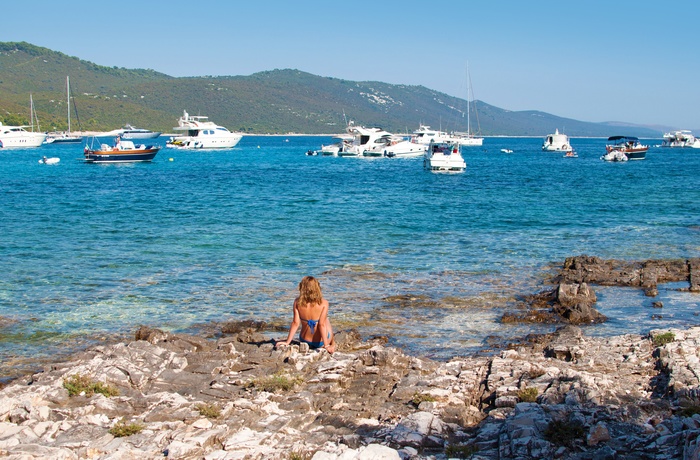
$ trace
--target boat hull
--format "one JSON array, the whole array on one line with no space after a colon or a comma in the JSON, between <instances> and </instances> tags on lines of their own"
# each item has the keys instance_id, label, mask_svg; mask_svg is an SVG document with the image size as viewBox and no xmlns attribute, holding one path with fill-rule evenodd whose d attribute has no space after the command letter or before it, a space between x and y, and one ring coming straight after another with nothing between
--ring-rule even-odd
<instances>
[{"instance_id":1,"label":"boat hull","mask_svg":"<svg viewBox=\"0 0 700 460\"><path fill-rule=\"evenodd\" d=\"M458 142L460 146L483 146L483 138L460 138Z\"/></svg>"},{"instance_id":2,"label":"boat hull","mask_svg":"<svg viewBox=\"0 0 700 460\"><path fill-rule=\"evenodd\" d=\"M66 137L47 137L46 142L47 144L72 143L79 143L83 141L83 137L79 136L68 136Z\"/></svg>"},{"instance_id":3,"label":"boat hull","mask_svg":"<svg viewBox=\"0 0 700 460\"><path fill-rule=\"evenodd\" d=\"M627 156L629 160L641 160L645 159L647 149L643 149L645 150L624 150L623 152Z\"/></svg>"},{"instance_id":4,"label":"boat hull","mask_svg":"<svg viewBox=\"0 0 700 460\"><path fill-rule=\"evenodd\" d=\"M147 162L153 160L161 148L151 148L149 149L125 150L86 150L84 154L86 162L93 163L114 163L137 162Z\"/></svg>"},{"instance_id":5,"label":"boat hull","mask_svg":"<svg viewBox=\"0 0 700 460\"><path fill-rule=\"evenodd\" d=\"M192 150L197 149L222 149L233 148L238 144L242 137L242 135L231 135L233 136L219 137L208 136L180 137L175 137L168 144L169 147Z\"/></svg>"},{"instance_id":6,"label":"boat hull","mask_svg":"<svg viewBox=\"0 0 700 460\"><path fill-rule=\"evenodd\" d=\"M453 161L441 161L437 159L424 159L424 168L428 170L433 172L454 173L460 173L466 171L466 164Z\"/></svg>"},{"instance_id":7,"label":"boat hull","mask_svg":"<svg viewBox=\"0 0 700 460\"><path fill-rule=\"evenodd\" d=\"M133 133L125 132L121 135L122 139L130 140L153 139L159 137L161 134L161 132L155 132Z\"/></svg>"},{"instance_id":8,"label":"boat hull","mask_svg":"<svg viewBox=\"0 0 700 460\"><path fill-rule=\"evenodd\" d=\"M27 132L20 136L0 136L0 147L5 148L30 148L39 147L45 142L46 135L42 133L35 133Z\"/></svg>"},{"instance_id":9,"label":"boat hull","mask_svg":"<svg viewBox=\"0 0 700 460\"><path fill-rule=\"evenodd\" d=\"M648 147L632 148L622 148L614 146L607 146L606 148L607 154L615 151L622 152L626 156L628 160L641 160L645 159L646 154L648 150Z\"/></svg>"},{"instance_id":10,"label":"boat hull","mask_svg":"<svg viewBox=\"0 0 700 460\"><path fill-rule=\"evenodd\" d=\"M466 164L460 153L458 144L456 143L431 143L426 151L424 159L424 168L432 172L449 173L460 173L466 171Z\"/></svg>"}]
</instances>

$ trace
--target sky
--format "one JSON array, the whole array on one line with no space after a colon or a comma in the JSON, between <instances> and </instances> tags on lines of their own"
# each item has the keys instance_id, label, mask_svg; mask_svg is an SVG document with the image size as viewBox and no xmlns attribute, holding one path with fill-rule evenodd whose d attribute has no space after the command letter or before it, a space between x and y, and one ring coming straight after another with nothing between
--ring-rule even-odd
<instances>
[{"instance_id":1,"label":"sky","mask_svg":"<svg viewBox=\"0 0 700 460\"><path fill-rule=\"evenodd\" d=\"M507 110L537 110L563 117L592 122L616 121L694 130L700 135L700 1L594 0L443 0L333 1L210 0L203 3L179 0L61 1L35 0L6 3L0 28L0 42L25 41L105 66L152 69L175 77L249 75L260 71L290 68L321 76L356 81L380 81L393 84L418 85L466 99L469 68L474 98Z\"/></svg>"}]
</instances>

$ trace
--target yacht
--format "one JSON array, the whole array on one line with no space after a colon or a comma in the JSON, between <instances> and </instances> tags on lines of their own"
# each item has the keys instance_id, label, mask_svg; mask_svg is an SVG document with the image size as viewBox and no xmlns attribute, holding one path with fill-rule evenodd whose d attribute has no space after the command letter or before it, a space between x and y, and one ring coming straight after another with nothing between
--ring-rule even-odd
<instances>
[{"instance_id":1,"label":"yacht","mask_svg":"<svg viewBox=\"0 0 700 460\"><path fill-rule=\"evenodd\" d=\"M207 116L190 116L187 111L183 111L183 116L178 119L178 126L173 128L175 131L184 131L183 135L173 137L168 141L167 146L185 149L206 149L231 148L238 144L242 137L242 134L231 132L226 128L209 121Z\"/></svg>"},{"instance_id":2,"label":"yacht","mask_svg":"<svg viewBox=\"0 0 700 460\"><path fill-rule=\"evenodd\" d=\"M46 133L34 132L25 130L26 126L16 126L4 125L0 122L0 147L5 148L21 148L40 147L46 139Z\"/></svg>"},{"instance_id":3,"label":"yacht","mask_svg":"<svg viewBox=\"0 0 700 460\"><path fill-rule=\"evenodd\" d=\"M333 137L331 144L322 144L320 151L322 156L338 156L340 152L344 150L347 144L352 143L353 136L349 135L342 135Z\"/></svg>"},{"instance_id":4,"label":"yacht","mask_svg":"<svg viewBox=\"0 0 700 460\"><path fill-rule=\"evenodd\" d=\"M345 146L342 151L338 152L338 156L347 157L358 157L364 155L365 150L370 150L378 143L379 139L385 136L391 136L391 133L377 127L372 127L368 128L363 126L356 126L353 121L350 121L346 130L348 134L352 135L352 141L345 144Z\"/></svg>"},{"instance_id":5,"label":"yacht","mask_svg":"<svg viewBox=\"0 0 700 460\"><path fill-rule=\"evenodd\" d=\"M569 152L573 150L572 146L570 144L568 136L564 134L559 133L558 129L555 129L555 134L550 134L544 138L544 142L542 146L542 151L565 152Z\"/></svg>"},{"instance_id":6,"label":"yacht","mask_svg":"<svg viewBox=\"0 0 700 460\"><path fill-rule=\"evenodd\" d=\"M403 137L388 133L382 135L367 145L367 148L363 151L363 156L370 157L380 157L401 158L418 157L424 155L427 145L413 142Z\"/></svg>"},{"instance_id":7,"label":"yacht","mask_svg":"<svg viewBox=\"0 0 700 460\"><path fill-rule=\"evenodd\" d=\"M458 142L458 137L442 131L432 129L430 126L420 124L418 129L413 132L412 141L418 143L427 145L433 142Z\"/></svg>"},{"instance_id":8,"label":"yacht","mask_svg":"<svg viewBox=\"0 0 700 460\"><path fill-rule=\"evenodd\" d=\"M424 155L424 168L433 172L458 173L466 171L466 163L461 155L459 143L453 141L451 142L431 142L428 147Z\"/></svg>"},{"instance_id":9,"label":"yacht","mask_svg":"<svg viewBox=\"0 0 700 460\"><path fill-rule=\"evenodd\" d=\"M696 138L689 130L680 130L664 134L663 138L662 147L681 147L700 148L700 139Z\"/></svg>"},{"instance_id":10,"label":"yacht","mask_svg":"<svg viewBox=\"0 0 700 460\"><path fill-rule=\"evenodd\" d=\"M151 139L159 137L161 134L161 132L155 132L147 129L141 128L136 128L129 124L126 124L121 131L121 138L129 140L134 139Z\"/></svg>"},{"instance_id":11,"label":"yacht","mask_svg":"<svg viewBox=\"0 0 700 460\"><path fill-rule=\"evenodd\" d=\"M30 93L30 109L31 132L24 129L30 126L19 126L3 125L0 121L0 148L27 148L40 147L46 140L47 134L43 132L34 132L34 123L36 119L37 129L40 130L38 118L34 109L33 98Z\"/></svg>"}]
</instances>

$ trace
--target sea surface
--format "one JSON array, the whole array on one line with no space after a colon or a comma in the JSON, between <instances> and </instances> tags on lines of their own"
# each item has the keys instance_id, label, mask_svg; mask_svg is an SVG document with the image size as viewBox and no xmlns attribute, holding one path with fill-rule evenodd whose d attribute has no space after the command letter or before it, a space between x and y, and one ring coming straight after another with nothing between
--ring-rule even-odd
<instances>
[{"instance_id":1,"label":"sea surface","mask_svg":"<svg viewBox=\"0 0 700 460\"><path fill-rule=\"evenodd\" d=\"M605 139L571 139L579 159L541 151L542 138L486 138L483 147L463 147L467 170L464 174L438 174L424 171L421 159L372 159L307 156L305 152L331 140L326 136L245 136L233 150L191 151L163 148L152 163L100 165L82 163L82 145L47 145L37 149L0 151L0 376L5 379L88 346L119 337L131 337L141 324L182 333L227 320L256 320L287 327L299 280L307 274L319 277L336 331L354 328L365 338L381 335L410 353L442 360L487 349L534 332L550 332L551 325L500 324L499 319L522 296L546 289L545 281L567 257L583 254L627 260L700 257L700 150L660 148L661 139L643 140L652 146L643 162L611 163L601 161ZM682 291L688 283L661 286L658 298L648 298L638 289L596 287L599 309L610 321L583 328L590 335L645 333L652 329L699 325L700 295ZM57 166L37 163L43 156L61 158ZM651 308L652 301L663 301L663 310ZM284 339L285 331L270 334Z\"/></svg>"}]
</instances>

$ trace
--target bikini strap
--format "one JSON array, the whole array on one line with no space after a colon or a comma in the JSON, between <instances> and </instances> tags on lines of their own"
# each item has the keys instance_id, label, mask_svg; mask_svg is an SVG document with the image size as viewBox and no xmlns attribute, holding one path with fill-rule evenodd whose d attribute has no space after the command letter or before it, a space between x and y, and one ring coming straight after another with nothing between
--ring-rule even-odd
<instances>
[{"instance_id":1,"label":"bikini strap","mask_svg":"<svg viewBox=\"0 0 700 460\"><path fill-rule=\"evenodd\" d=\"M318 323L318 321L316 320L306 320L307 323L310 329L310 331L313 335L316 326Z\"/></svg>"}]
</instances>

